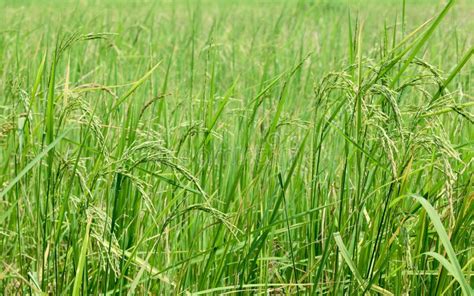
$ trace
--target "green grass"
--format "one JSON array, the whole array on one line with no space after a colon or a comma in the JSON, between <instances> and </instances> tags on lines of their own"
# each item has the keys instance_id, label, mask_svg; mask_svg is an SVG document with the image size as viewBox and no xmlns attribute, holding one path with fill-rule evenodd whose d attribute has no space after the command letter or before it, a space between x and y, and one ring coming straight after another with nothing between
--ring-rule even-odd
<instances>
[{"instance_id":1,"label":"green grass","mask_svg":"<svg viewBox=\"0 0 474 296\"><path fill-rule=\"evenodd\" d=\"M309 295L473 295L474 280L474 125L473 2L465 0L451 1L344 1L310 0L278 1L222 0L184 1L118 1L0 0L0 201L0 295L155 295L286 294Z\"/></svg>"}]
</instances>

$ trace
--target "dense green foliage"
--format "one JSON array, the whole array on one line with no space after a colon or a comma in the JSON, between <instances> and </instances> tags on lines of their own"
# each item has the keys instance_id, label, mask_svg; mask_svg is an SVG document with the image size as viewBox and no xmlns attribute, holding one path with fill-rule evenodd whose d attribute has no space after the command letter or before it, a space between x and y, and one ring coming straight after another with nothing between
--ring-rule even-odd
<instances>
[{"instance_id":1,"label":"dense green foliage","mask_svg":"<svg viewBox=\"0 0 474 296\"><path fill-rule=\"evenodd\" d=\"M151 295L240 293L245 294L357 295L362 294L403 295L467 295L472 293L473 274L474 152L473 45L474 1L374 1L310 1L110 1L22 1L0 0L0 276L0 294L110 295L127 294Z\"/></svg>"}]
</instances>

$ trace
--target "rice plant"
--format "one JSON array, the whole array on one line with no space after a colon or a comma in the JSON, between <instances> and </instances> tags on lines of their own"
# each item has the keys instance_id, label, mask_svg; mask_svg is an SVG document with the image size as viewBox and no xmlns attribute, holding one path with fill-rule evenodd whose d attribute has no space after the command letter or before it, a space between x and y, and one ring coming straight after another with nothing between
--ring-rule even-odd
<instances>
[{"instance_id":1,"label":"rice plant","mask_svg":"<svg viewBox=\"0 0 474 296\"><path fill-rule=\"evenodd\" d=\"M255 1L246 0L152 1L0 0L0 279L0 295L474 295L474 131L473 2L468 0L360 1L333 0Z\"/></svg>"}]
</instances>

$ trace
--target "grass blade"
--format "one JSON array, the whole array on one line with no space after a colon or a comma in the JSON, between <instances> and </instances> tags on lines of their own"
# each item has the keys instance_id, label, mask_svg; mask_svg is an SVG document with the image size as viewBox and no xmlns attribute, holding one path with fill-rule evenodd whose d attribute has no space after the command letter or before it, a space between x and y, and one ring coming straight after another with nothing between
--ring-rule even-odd
<instances>
[{"instance_id":1,"label":"grass blade","mask_svg":"<svg viewBox=\"0 0 474 296\"><path fill-rule=\"evenodd\" d=\"M77 296L81 295L80 290L82 285L83 273L86 259L87 253L89 246L89 239L90 229L92 221L92 218L89 218L86 227L85 233L83 239L82 245L77 265L77 267L72 294L73 296Z\"/></svg>"},{"instance_id":2,"label":"grass blade","mask_svg":"<svg viewBox=\"0 0 474 296\"><path fill-rule=\"evenodd\" d=\"M460 265L455 252L451 244L450 240L438 214L431 204L427 200L421 196L417 195L411 195L412 199L413 198L421 204L430 218L438 235L440 240L444 247L448 256L452 268L448 268L446 264L447 260L440 259L440 256L436 255L433 253L427 253L438 260L447 268L458 281L465 295L472 295L474 291L470 287L463 275Z\"/></svg>"}]
</instances>

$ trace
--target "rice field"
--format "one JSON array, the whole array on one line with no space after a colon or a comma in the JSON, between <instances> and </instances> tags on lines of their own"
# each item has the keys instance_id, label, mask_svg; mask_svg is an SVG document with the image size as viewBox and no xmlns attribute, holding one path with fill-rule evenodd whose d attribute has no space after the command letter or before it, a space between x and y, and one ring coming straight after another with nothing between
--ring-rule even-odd
<instances>
[{"instance_id":1,"label":"rice field","mask_svg":"<svg viewBox=\"0 0 474 296\"><path fill-rule=\"evenodd\" d=\"M474 295L474 45L474 2L470 0L290 0L180 0L174 1L0 0L0 295Z\"/></svg>"}]
</instances>

